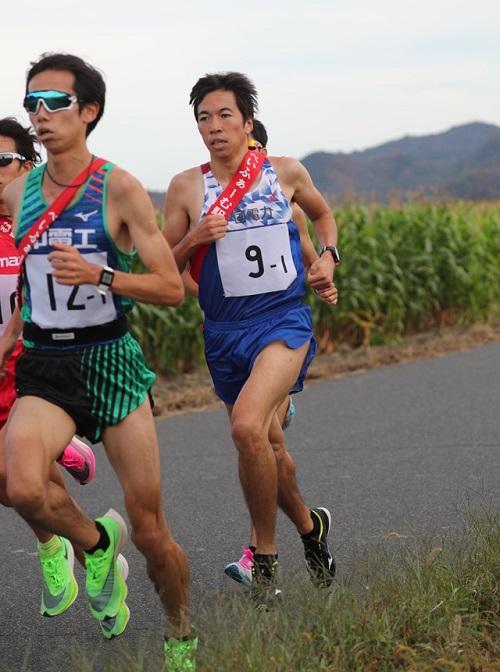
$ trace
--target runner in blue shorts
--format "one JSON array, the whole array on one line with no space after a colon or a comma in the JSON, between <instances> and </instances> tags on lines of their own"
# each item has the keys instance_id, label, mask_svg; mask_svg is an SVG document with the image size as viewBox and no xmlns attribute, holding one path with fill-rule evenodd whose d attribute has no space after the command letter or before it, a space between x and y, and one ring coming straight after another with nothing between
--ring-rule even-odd
<instances>
[{"instance_id":1,"label":"runner in blue shorts","mask_svg":"<svg viewBox=\"0 0 500 672\"><path fill-rule=\"evenodd\" d=\"M253 563L253 558L256 548L256 538L255 531L252 526L250 544L242 547L242 554L240 559L225 566L225 574L234 580L247 586L251 584ZM303 261L307 271L318 257L318 255L309 234L306 217L298 204L292 203L293 219L298 228L300 236ZM267 155L268 134L264 125L259 119L253 119L253 126L248 145ZM292 394L288 394L278 409L277 416L282 427L285 431L292 422L296 414L296 408ZM338 299L337 293L333 293L324 298L326 302L332 305L336 304Z\"/></svg>"},{"instance_id":2,"label":"runner in blue shorts","mask_svg":"<svg viewBox=\"0 0 500 672\"><path fill-rule=\"evenodd\" d=\"M252 83L241 73L223 73L202 77L191 90L191 100L200 134L210 154L210 163L178 174L170 183L165 206L165 233L182 271L189 259L192 273L199 284L199 299L206 318L204 330L206 357L217 394L225 403L230 417L232 437L238 452L240 480L256 535L252 585L257 594L273 585L277 567L275 531L278 504L301 534L310 574L318 585L330 585L334 574L334 561L326 542L331 524L330 512L325 507L307 508L296 485L294 462L285 447L284 434L276 412L289 392L302 390L304 376L316 350L309 308L304 303L306 280L298 228L293 220L291 203L297 202L311 219L322 248L318 259L307 272L307 283L324 298L337 293L331 276L340 259L336 246L337 231L330 208L314 186L305 168L298 161L285 157L254 160L246 147L257 105L257 93ZM244 194L229 214L225 214L238 190ZM258 174L250 170L251 165L260 166ZM251 174L253 183L245 183Z\"/></svg>"}]
</instances>

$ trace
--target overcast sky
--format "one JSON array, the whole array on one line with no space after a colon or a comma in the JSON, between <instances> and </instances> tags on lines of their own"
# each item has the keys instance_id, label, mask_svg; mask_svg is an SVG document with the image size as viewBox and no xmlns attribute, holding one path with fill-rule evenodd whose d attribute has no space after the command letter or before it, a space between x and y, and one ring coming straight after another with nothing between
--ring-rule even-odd
<instances>
[{"instance_id":1,"label":"overcast sky","mask_svg":"<svg viewBox=\"0 0 500 672\"><path fill-rule=\"evenodd\" d=\"M14 1L1 3L1 36L2 50L0 116L13 115L27 122L21 106L28 63L45 51L68 51L84 58L103 71L108 89L105 115L90 138L91 151L110 159L138 176L149 189L164 189L175 173L206 160L206 152L200 140L188 101L189 91L199 76L211 71L238 70L252 77L260 94L260 117L269 130L271 153L302 157L316 150L347 151L366 148L397 137L438 132L466 122L483 121L500 124L500 2L496 0L377 0L252 0L246 3L188 0L176 3L154 0L90 0L80 5L66 0Z\"/></svg>"}]
</instances>

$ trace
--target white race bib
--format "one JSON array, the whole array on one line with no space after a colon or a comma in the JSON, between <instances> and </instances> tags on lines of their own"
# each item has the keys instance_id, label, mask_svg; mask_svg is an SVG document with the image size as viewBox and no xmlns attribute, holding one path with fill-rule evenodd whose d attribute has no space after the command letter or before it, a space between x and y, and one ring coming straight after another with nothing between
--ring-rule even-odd
<instances>
[{"instance_id":1,"label":"white race bib","mask_svg":"<svg viewBox=\"0 0 500 672\"><path fill-rule=\"evenodd\" d=\"M45 255L30 254L26 259L26 274L29 282L32 308L31 315L32 321L40 327L54 329L79 328L108 323L116 318L116 310L111 293L102 296L97 290L96 286L89 284L74 286L58 284L52 274L52 266ZM82 254L87 261L103 266L107 264L107 256L106 252L94 253Z\"/></svg>"},{"instance_id":2,"label":"white race bib","mask_svg":"<svg viewBox=\"0 0 500 672\"><path fill-rule=\"evenodd\" d=\"M287 223L280 224L238 229L227 232L224 238L217 240L216 245L218 264L225 297L245 296L286 290L298 275L293 261Z\"/></svg>"}]
</instances>

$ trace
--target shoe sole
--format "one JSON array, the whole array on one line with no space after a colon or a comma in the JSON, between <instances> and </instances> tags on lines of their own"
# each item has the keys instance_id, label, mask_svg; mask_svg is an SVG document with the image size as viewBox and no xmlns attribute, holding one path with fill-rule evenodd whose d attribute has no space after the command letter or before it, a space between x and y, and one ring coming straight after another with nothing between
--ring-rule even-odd
<instances>
[{"instance_id":1,"label":"shoe sole","mask_svg":"<svg viewBox=\"0 0 500 672\"><path fill-rule=\"evenodd\" d=\"M332 522L332 517L330 512L327 508L323 507L316 507L315 510L318 511L322 511L326 516L328 520L328 530L324 536L324 540L326 540L330 534ZM328 570L324 570L325 574L325 578L327 575L327 571L330 572L332 568L332 566L335 567L335 562L333 556L329 550L330 566ZM308 570L313 580L318 578L314 574L314 572L310 569L306 559L305 563ZM327 585L328 588L333 581L334 577L335 576L329 575L330 580ZM334 568L334 575L336 570Z\"/></svg>"},{"instance_id":2,"label":"shoe sole","mask_svg":"<svg viewBox=\"0 0 500 672\"><path fill-rule=\"evenodd\" d=\"M119 611L124 607L125 613L123 625L118 632L113 632L106 630L101 621L99 621L101 633L106 639L110 640L124 633L130 618L130 609L124 600ZM129 564L125 557L121 554L119 554L116 559L120 564L120 574L124 582L127 580L129 572Z\"/></svg>"},{"instance_id":3,"label":"shoe sole","mask_svg":"<svg viewBox=\"0 0 500 672\"><path fill-rule=\"evenodd\" d=\"M251 579L249 579L241 574L238 569L233 565L235 564L230 564L224 569L224 573L230 578L236 582L245 586L250 587L252 583Z\"/></svg>"},{"instance_id":4,"label":"shoe sole","mask_svg":"<svg viewBox=\"0 0 500 672\"><path fill-rule=\"evenodd\" d=\"M331 528L332 523L332 519L330 511L324 507L318 507L317 511L318 510L324 512L328 519L328 530L325 536L325 539L329 536ZM333 556L329 550L329 556L331 561L329 569L330 572L333 564L334 566L334 560Z\"/></svg>"},{"instance_id":5,"label":"shoe sole","mask_svg":"<svg viewBox=\"0 0 500 672\"><path fill-rule=\"evenodd\" d=\"M330 511L324 507L319 507L315 510L324 512L328 519L328 530L325 536L327 538L330 532L332 519L331 516Z\"/></svg>"},{"instance_id":6,"label":"shoe sole","mask_svg":"<svg viewBox=\"0 0 500 672\"><path fill-rule=\"evenodd\" d=\"M49 613L46 609L44 610L42 606L40 610L41 615L45 617L52 618L56 617L64 613L75 601L78 595L79 590L78 588L78 584L74 575L74 563L75 559L74 550L72 544L68 541L66 546L68 550L68 561L70 573L70 579L72 583L73 591L70 600L66 606L60 611L56 613Z\"/></svg>"},{"instance_id":7,"label":"shoe sole","mask_svg":"<svg viewBox=\"0 0 500 672\"><path fill-rule=\"evenodd\" d=\"M88 484L94 479L95 473L95 457L93 451L81 440L74 436L70 442L77 446L80 451L85 454L89 464L89 474L87 478L83 482L74 476L73 477L76 481L82 485Z\"/></svg>"},{"instance_id":8,"label":"shoe sole","mask_svg":"<svg viewBox=\"0 0 500 672\"><path fill-rule=\"evenodd\" d=\"M121 554L121 550L128 539L128 530L125 522L122 516L117 511L112 508L110 508L101 518L107 517L112 519L118 524L120 531L120 538L118 543L115 547L114 560L116 563L120 557L124 560L124 565L126 568L126 576L128 576L129 567L125 557ZM119 575L122 579L124 586L124 594L120 606L124 603L128 594L128 587L126 583L126 579L122 577L122 566L120 565ZM97 614L90 603L92 616L97 620L101 621L109 615L105 613Z\"/></svg>"}]
</instances>

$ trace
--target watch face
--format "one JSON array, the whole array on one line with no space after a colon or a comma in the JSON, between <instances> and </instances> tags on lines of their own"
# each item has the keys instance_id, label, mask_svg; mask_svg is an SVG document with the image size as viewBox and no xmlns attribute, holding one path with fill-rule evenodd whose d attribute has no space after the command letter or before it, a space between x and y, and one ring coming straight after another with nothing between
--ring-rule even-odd
<instances>
[{"instance_id":1,"label":"watch face","mask_svg":"<svg viewBox=\"0 0 500 672\"><path fill-rule=\"evenodd\" d=\"M103 270L101 275L100 284L103 284L110 287L113 280L114 274L108 271L104 270Z\"/></svg>"}]
</instances>

